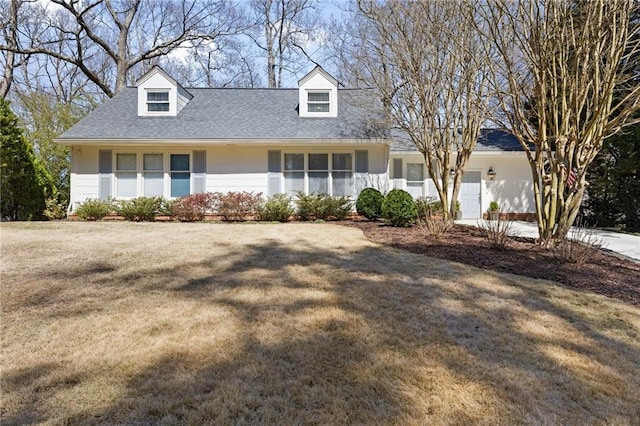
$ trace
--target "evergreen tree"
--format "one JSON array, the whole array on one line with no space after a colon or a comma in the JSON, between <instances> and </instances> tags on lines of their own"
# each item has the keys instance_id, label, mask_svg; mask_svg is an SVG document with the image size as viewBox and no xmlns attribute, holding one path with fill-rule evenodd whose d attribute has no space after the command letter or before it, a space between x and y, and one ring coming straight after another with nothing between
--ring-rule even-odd
<instances>
[{"instance_id":1,"label":"evergreen tree","mask_svg":"<svg viewBox=\"0 0 640 426\"><path fill-rule=\"evenodd\" d=\"M17 101L14 105L17 111L21 111L21 121L25 136L32 146L37 159L46 169L52 178L55 188L54 195L57 203L68 205L69 201L70 181L70 151L68 146L55 143L54 139L67 130L88 112L92 105L80 98L78 104L72 102L61 102L52 95L39 91L19 94Z\"/></svg>"},{"instance_id":2,"label":"evergreen tree","mask_svg":"<svg viewBox=\"0 0 640 426\"><path fill-rule=\"evenodd\" d=\"M50 176L35 156L32 147L25 139L22 130L18 125L18 120L10 108L10 103L6 100L0 98L0 210L2 220L29 220L41 218L45 207L45 200L47 195L52 189L52 181Z\"/></svg>"},{"instance_id":3,"label":"evergreen tree","mask_svg":"<svg viewBox=\"0 0 640 426\"><path fill-rule=\"evenodd\" d=\"M628 231L640 231L640 123L637 123L605 139L602 149L589 169L590 185L587 189L587 196L582 211L585 220L592 225L611 227L621 226ZM614 96L618 99L623 98L632 90L640 85L640 54L639 50L633 50L629 60L630 65L629 74L634 77L629 80L629 84L618 86ZM640 2L636 1L636 8L631 18L631 25L637 25L640 20ZM633 120L640 120L640 113L636 113ZM634 32L633 39L637 40L640 35Z\"/></svg>"},{"instance_id":4,"label":"evergreen tree","mask_svg":"<svg viewBox=\"0 0 640 426\"><path fill-rule=\"evenodd\" d=\"M594 225L612 227L622 226L628 231L640 231L640 125L636 125L623 132L606 139L603 149L599 154L589 171L591 180L583 211L584 216L588 223Z\"/></svg>"}]
</instances>

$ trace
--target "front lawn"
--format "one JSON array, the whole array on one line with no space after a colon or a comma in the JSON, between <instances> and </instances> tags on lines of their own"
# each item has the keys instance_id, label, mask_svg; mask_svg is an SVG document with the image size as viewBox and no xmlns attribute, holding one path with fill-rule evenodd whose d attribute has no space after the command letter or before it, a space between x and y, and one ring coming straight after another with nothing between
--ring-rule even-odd
<instances>
[{"instance_id":1,"label":"front lawn","mask_svg":"<svg viewBox=\"0 0 640 426\"><path fill-rule=\"evenodd\" d=\"M0 225L2 249L2 403L0 423L4 425L32 423L141 424L525 424L640 424L640 307L588 292L572 290L547 281L489 271L387 247L367 240L358 229L326 224L262 224L63 222L55 223L12 223Z\"/></svg>"}]
</instances>

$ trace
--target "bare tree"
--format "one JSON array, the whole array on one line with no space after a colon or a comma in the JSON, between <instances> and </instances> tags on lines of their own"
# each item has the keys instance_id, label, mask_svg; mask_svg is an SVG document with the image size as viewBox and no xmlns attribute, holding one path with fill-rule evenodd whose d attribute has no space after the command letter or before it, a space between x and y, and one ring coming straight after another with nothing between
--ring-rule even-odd
<instances>
[{"instance_id":1,"label":"bare tree","mask_svg":"<svg viewBox=\"0 0 640 426\"><path fill-rule=\"evenodd\" d=\"M50 56L76 66L93 83L108 96L112 96L125 87L135 69L140 73L144 64L167 55L173 50L186 43L196 43L204 40L213 41L237 31L240 19L232 4L226 0L169 0L165 1L143 0L104 0L82 1L50 0L48 4L40 2L27 4L17 3L20 7L25 7L44 18L38 26L31 21L31 28L23 33L23 38L30 40L28 46L21 46L20 39L17 44L2 43L0 50L22 54ZM44 14L37 9L47 8Z\"/></svg>"},{"instance_id":2,"label":"bare tree","mask_svg":"<svg viewBox=\"0 0 640 426\"><path fill-rule=\"evenodd\" d=\"M258 70L257 55L238 38L224 38L215 42L205 42L181 47L176 49L162 61L163 68L183 84L192 87L260 87L262 79ZM160 63L160 57L155 62Z\"/></svg>"},{"instance_id":3,"label":"bare tree","mask_svg":"<svg viewBox=\"0 0 640 426\"><path fill-rule=\"evenodd\" d=\"M474 23L474 7L471 1L444 2L430 1L417 2L400 0L382 3L372 0L358 0L355 18L348 23L351 29L341 47L341 57L344 68L359 85L374 88L379 94L390 126L401 131L422 154L445 211L445 221L453 217L464 171L488 112L487 57L479 46L480 38Z\"/></svg>"},{"instance_id":4,"label":"bare tree","mask_svg":"<svg viewBox=\"0 0 640 426\"><path fill-rule=\"evenodd\" d=\"M485 17L487 43L496 47L499 60L494 62L494 73L501 112L495 119L518 138L526 153L531 168L539 233L542 245L551 246L565 238L577 215L587 184L587 170L602 147L603 139L632 123L631 117L640 106L640 89L631 58L637 57L639 47L638 23L632 21L632 14L638 3L631 0L594 0L583 2L567 0L546 1L540 0L491 0L477 11Z\"/></svg>"},{"instance_id":5,"label":"bare tree","mask_svg":"<svg viewBox=\"0 0 640 426\"><path fill-rule=\"evenodd\" d=\"M2 0L0 3L0 9L8 12L0 18L0 33L4 39L2 43L8 47L6 50L0 50L1 63L4 67L4 71L0 83L0 98L5 98L8 96L14 81L15 70L28 62L28 56L17 54L18 42L18 22L24 22L26 18L19 14L20 8L24 1L22 0Z\"/></svg>"},{"instance_id":6,"label":"bare tree","mask_svg":"<svg viewBox=\"0 0 640 426\"><path fill-rule=\"evenodd\" d=\"M257 46L266 56L267 67L268 87L273 88L282 86L283 73L288 72L294 74L303 66L301 59L305 58L314 62L311 58L313 52L308 52L307 46L309 41L314 41L314 32L318 29L319 21L316 0L252 0L251 6L256 18L256 26L248 34Z\"/></svg>"}]
</instances>

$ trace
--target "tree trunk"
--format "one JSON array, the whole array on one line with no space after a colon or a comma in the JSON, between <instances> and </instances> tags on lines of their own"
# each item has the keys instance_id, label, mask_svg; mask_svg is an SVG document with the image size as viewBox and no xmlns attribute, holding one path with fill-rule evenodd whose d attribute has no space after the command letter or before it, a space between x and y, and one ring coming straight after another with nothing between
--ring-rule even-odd
<instances>
[{"instance_id":1,"label":"tree trunk","mask_svg":"<svg viewBox=\"0 0 640 426\"><path fill-rule=\"evenodd\" d=\"M17 45L17 41L16 37L17 29L18 0L11 0L9 6L9 21L6 29L7 45L10 49L5 52L6 56L6 63L3 78L0 82L0 98L4 99L8 96L13 80L13 76L15 64L15 52L11 49L16 49Z\"/></svg>"}]
</instances>

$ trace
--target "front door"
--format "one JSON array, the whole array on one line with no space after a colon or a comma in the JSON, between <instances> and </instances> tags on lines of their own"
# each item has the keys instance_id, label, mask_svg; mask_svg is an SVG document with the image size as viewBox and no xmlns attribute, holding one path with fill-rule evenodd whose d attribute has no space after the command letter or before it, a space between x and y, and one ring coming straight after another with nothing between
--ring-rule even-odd
<instances>
[{"instance_id":1,"label":"front door","mask_svg":"<svg viewBox=\"0 0 640 426\"><path fill-rule=\"evenodd\" d=\"M463 176L459 199L461 204L462 218L465 219L477 219L481 217L481 208L480 204L481 200L481 171L466 171Z\"/></svg>"}]
</instances>

